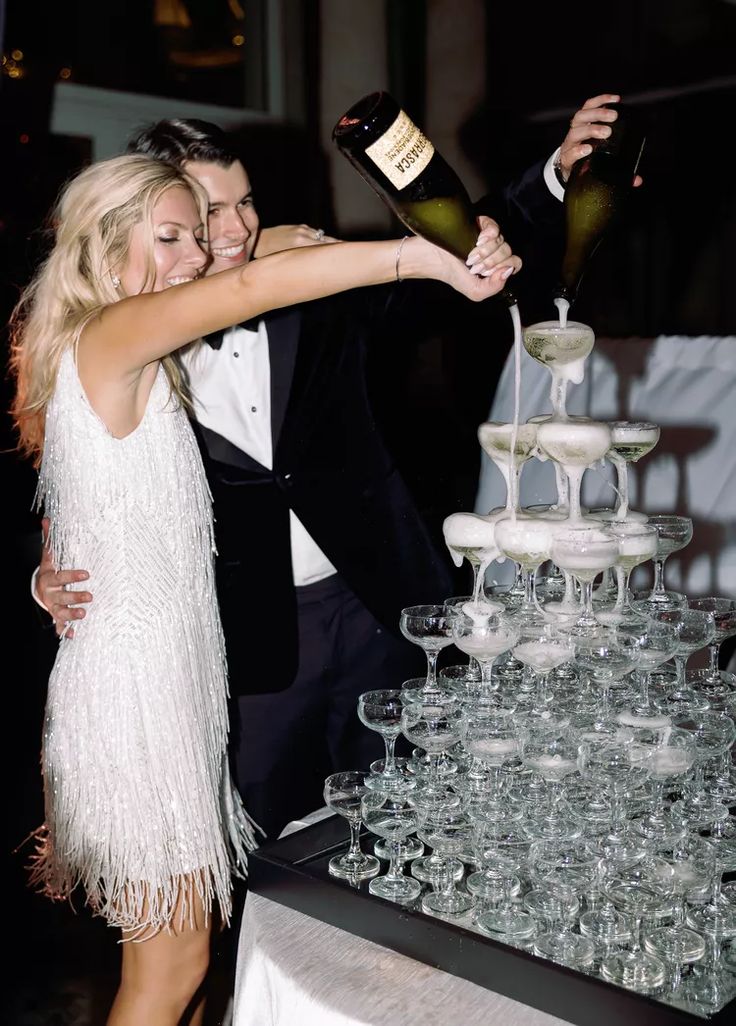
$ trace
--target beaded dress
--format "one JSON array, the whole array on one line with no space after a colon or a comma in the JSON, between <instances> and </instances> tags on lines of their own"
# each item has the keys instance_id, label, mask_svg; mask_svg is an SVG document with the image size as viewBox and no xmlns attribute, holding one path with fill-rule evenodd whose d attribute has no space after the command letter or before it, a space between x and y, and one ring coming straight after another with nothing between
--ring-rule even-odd
<instances>
[{"instance_id":1,"label":"beaded dress","mask_svg":"<svg viewBox=\"0 0 736 1026\"><path fill-rule=\"evenodd\" d=\"M211 501L202 464L186 413L171 394L165 373L160 366L142 420L134 431L120 440L111 434L88 402L79 379L72 350L62 356L54 395L48 406L38 497L51 521L51 550L57 568L85 567L91 576L82 586L94 595L84 620L74 623L74 639L62 639L49 682L42 753L46 812L33 879L52 896L67 896L81 882L91 906L113 925L142 934L170 922L178 900L185 916L195 887L208 913L215 900L227 920L231 903L231 873L245 871L246 851L255 845L253 828L232 785L227 765L227 689L224 645L214 587Z\"/></svg>"}]
</instances>

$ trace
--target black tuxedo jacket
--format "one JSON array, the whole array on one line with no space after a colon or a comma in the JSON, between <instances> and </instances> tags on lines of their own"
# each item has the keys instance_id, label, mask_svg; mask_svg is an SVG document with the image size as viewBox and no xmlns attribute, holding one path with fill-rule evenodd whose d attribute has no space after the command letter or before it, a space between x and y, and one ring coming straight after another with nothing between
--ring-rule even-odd
<instances>
[{"instance_id":1,"label":"black tuxedo jacket","mask_svg":"<svg viewBox=\"0 0 736 1026\"><path fill-rule=\"evenodd\" d=\"M404 318L414 331L423 330L414 318L434 318L422 292L421 310L411 311L412 282L355 291L272 313L267 320L271 374L273 468L268 470L217 433L196 424L214 501L218 555L218 595L227 645L231 691L234 695L275 691L288 687L296 673L298 657L296 599L291 566L289 508L294 512L352 590L385 628L397 633L400 608L413 604L440 602L452 592L452 578L448 555L437 550L379 433L367 395L366 364L369 341L386 318ZM530 208L539 219L558 207L537 171L506 192L505 209L513 215L515 206L527 219ZM450 290L437 286L443 296Z\"/></svg>"},{"instance_id":2,"label":"black tuxedo jacket","mask_svg":"<svg viewBox=\"0 0 736 1026\"><path fill-rule=\"evenodd\" d=\"M382 624L396 633L402 606L443 600L452 590L447 558L437 551L379 434L368 400L365 367L369 337L392 299L390 289L355 292L274 313L267 320L272 388L273 469L265 468L215 432L195 424L203 449L214 505L218 554L218 595L226 640L232 694L260 693L286 688L294 678L298 661L296 603L291 561L289 511L291 507L347 584Z\"/></svg>"}]
</instances>

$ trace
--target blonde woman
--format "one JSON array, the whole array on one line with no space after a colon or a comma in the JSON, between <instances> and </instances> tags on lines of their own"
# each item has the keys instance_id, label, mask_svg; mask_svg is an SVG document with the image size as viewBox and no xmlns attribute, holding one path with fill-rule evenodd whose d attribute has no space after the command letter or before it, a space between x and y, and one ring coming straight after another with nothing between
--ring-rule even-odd
<instances>
[{"instance_id":1,"label":"blonde woman","mask_svg":"<svg viewBox=\"0 0 736 1026\"><path fill-rule=\"evenodd\" d=\"M340 244L284 252L205 279L207 199L199 186L179 170L144 157L126 156L89 167L66 187L56 212L55 248L22 298L14 319L13 369L18 382L14 410L22 449L40 465L38 500L53 523L50 543L56 567L86 566L95 598L72 643L62 639L49 684L43 743L46 823L39 833L34 878L52 897L65 897L81 885L92 908L123 933L122 978L108 1021L111 1026L175 1026L192 1002L207 970L209 932L214 905L228 920L232 871L242 871L256 835L226 771L226 667L213 583L211 502L187 414L187 398L173 353L205 334L282 306L400 277L431 277L444 281L476 301L494 294L521 264L505 244L497 243L488 277L474 277L461 262L416 237L396 242ZM145 581L147 602L140 603L140 583Z\"/></svg>"}]
</instances>

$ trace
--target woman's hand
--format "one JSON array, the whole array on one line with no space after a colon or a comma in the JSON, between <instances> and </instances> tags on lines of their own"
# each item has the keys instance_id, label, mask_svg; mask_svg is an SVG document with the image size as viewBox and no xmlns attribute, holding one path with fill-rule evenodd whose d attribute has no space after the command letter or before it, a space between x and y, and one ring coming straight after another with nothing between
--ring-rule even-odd
<instances>
[{"instance_id":1,"label":"woman's hand","mask_svg":"<svg viewBox=\"0 0 736 1026\"><path fill-rule=\"evenodd\" d=\"M418 237L407 238L401 255L400 266L401 277L429 277L443 281L473 301L481 301L499 293L510 276L518 272L521 266L521 259L513 254L509 245L503 239L496 223L489 218L483 218L485 225L478 239L478 244L468 258L472 266L467 265L444 250Z\"/></svg>"},{"instance_id":2,"label":"woman's hand","mask_svg":"<svg viewBox=\"0 0 736 1026\"><path fill-rule=\"evenodd\" d=\"M507 268L512 252L510 246L505 240L497 223L491 218L481 214L477 219L479 230L479 235L475 248L471 251L466 260L466 264L472 273L485 277L489 276L502 265ZM514 258L519 260L519 265L515 267L514 274L518 270L521 263L519 258Z\"/></svg>"},{"instance_id":3,"label":"woman's hand","mask_svg":"<svg viewBox=\"0 0 736 1026\"><path fill-rule=\"evenodd\" d=\"M340 240L325 235L322 229L317 229L305 224L297 225L282 225L261 229L254 252L256 259L281 251L301 247L335 242Z\"/></svg>"}]
</instances>

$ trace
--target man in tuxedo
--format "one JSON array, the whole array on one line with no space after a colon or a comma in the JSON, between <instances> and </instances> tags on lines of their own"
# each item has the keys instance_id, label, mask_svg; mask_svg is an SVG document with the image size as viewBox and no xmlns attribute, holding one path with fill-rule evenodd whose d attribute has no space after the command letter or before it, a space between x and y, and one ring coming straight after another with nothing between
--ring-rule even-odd
<instances>
[{"instance_id":1,"label":"man in tuxedo","mask_svg":"<svg viewBox=\"0 0 736 1026\"><path fill-rule=\"evenodd\" d=\"M280 311L206 339L182 355L194 400L194 419L214 500L218 553L218 591L229 665L236 775L247 809L269 836L276 836L285 823L320 806L323 778L337 769L364 768L384 750L379 736L364 727L357 718L357 696L371 689L397 687L424 668L423 654L398 634L399 610L412 604L440 602L453 591L449 560L435 546L376 426L365 381L369 341L387 319L417 327L409 282L383 288L363 290ZM202 184L209 196L209 242L213 272L242 264L253 256L259 225L247 172L220 128L200 121L173 120L156 123L136 137L128 149L179 164ZM559 219L561 187L551 187L552 157L504 192L507 215L541 221ZM37 591L58 623L79 618L90 595L63 591L63 584L84 579L76 570L55 574L45 559ZM600 105L589 100L588 114L569 133L558 154L564 171L578 158ZM488 231L472 256L476 274L489 270L506 250L492 222L484 221ZM309 242L325 244L317 231Z\"/></svg>"}]
</instances>

